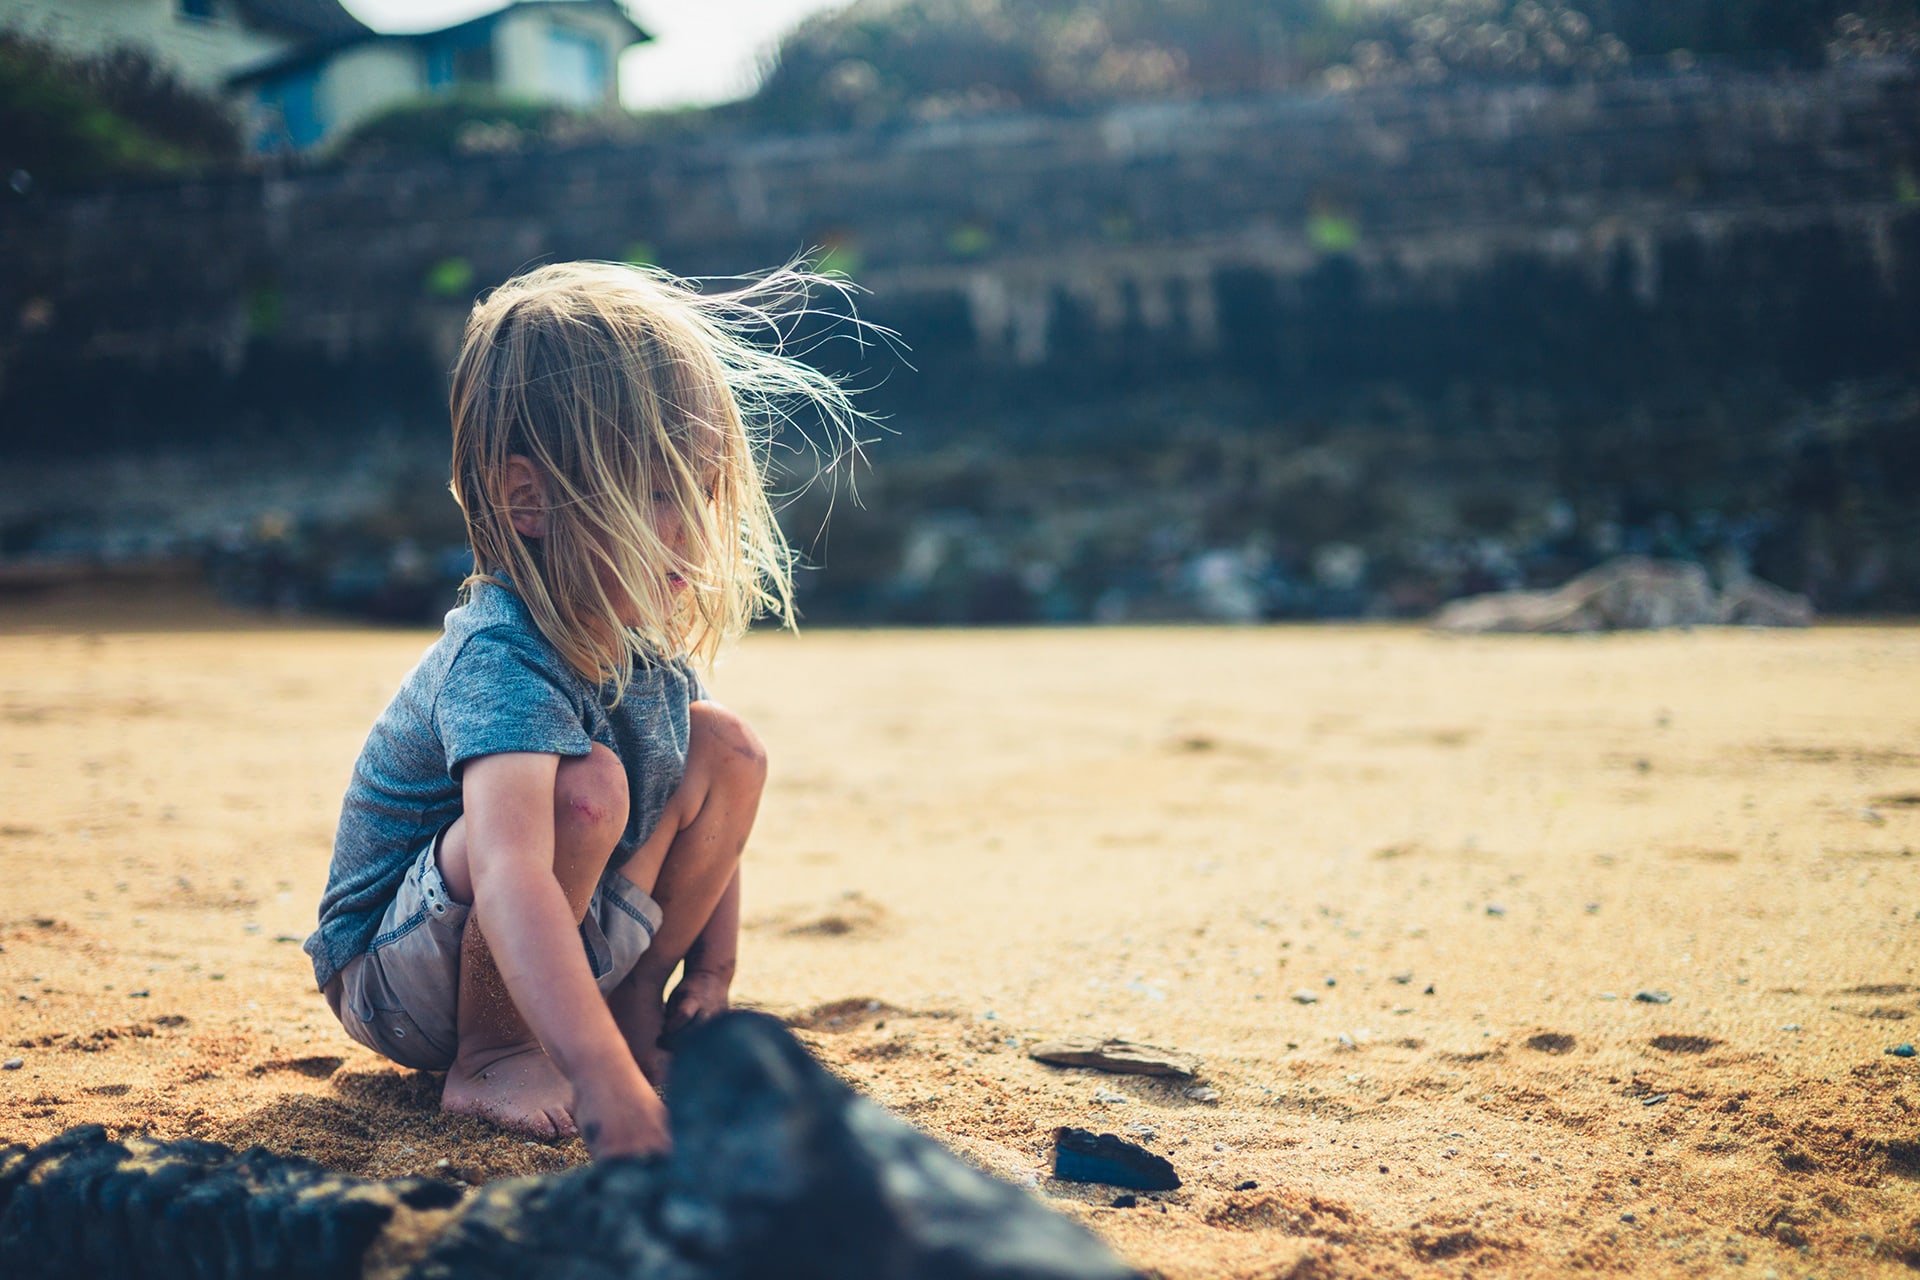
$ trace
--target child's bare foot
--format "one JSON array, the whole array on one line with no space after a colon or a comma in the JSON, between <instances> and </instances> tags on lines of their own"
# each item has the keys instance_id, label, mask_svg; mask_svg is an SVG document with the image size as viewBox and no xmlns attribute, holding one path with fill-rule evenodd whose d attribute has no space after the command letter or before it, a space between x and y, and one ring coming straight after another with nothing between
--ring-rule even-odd
<instances>
[{"instance_id":1,"label":"child's bare foot","mask_svg":"<svg viewBox=\"0 0 1920 1280\"><path fill-rule=\"evenodd\" d=\"M475 1116L517 1132L544 1139L573 1136L576 1131L572 1112L573 1088L538 1042L459 1053L446 1076L441 1103L443 1111Z\"/></svg>"}]
</instances>

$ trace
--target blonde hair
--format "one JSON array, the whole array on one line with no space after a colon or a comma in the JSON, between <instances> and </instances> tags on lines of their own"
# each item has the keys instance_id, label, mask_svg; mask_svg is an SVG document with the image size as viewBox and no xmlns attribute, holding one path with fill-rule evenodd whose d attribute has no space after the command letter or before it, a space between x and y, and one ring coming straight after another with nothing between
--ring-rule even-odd
<instances>
[{"instance_id":1,"label":"blonde hair","mask_svg":"<svg viewBox=\"0 0 1920 1280\"><path fill-rule=\"evenodd\" d=\"M569 263L541 267L511 279L474 306L452 375L453 493L465 515L475 565L465 584L508 584L567 663L594 683L610 682L617 702L636 667L685 653L708 665L720 647L765 612L792 628L794 554L781 532L766 489L767 445L800 407L811 406L828 436L802 435L831 462L859 450L858 424L866 420L834 379L783 352L793 318L806 315L812 290L823 286L846 294L847 285L796 265L712 294L660 270L617 264ZM515 529L506 474L515 455L528 458L545 493L545 532L529 538ZM662 535L662 519L676 523L681 536ZM670 573L688 587L676 592Z\"/></svg>"}]
</instances>

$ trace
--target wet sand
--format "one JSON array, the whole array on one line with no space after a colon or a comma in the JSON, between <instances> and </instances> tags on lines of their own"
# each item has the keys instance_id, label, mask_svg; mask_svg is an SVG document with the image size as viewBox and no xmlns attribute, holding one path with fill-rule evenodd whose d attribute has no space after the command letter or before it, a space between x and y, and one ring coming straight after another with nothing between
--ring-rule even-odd
<instances>
[{"instance_id":1,"label":"wet sand","mask_svg":"<svg viewBox=\"0 0 1920 1280\"><path fill-rule=\"evenodd\" d=\"M1887 1053L1920 1032L1920 627L1449 639L1410 628L1148 629L756 635L728 657L712 683L762 731L775 766L750 860L738 1001L785 1015L825 1062L887 1107L1085 1222L1146 1271L1170 1277L1513 1275L1901 1276L1920 1263L1920 1060ZM392 1067L347 1041L314 990L303 954L347 771L368 725L430 635L262 620L192 598L0 599L0 1059L0 1141L40 1141L78 1122L295 1152L355 1173L483 1180L579 1163L579 1144L542 1145L436 1114L437 1079ZM1048 1177L1051 1130L1062 1123L1134 1136L1171 1159L1186 1185L1115 1209L1117 1191ZM1199 1055L1197 1085L1042 1066L1025 1048L1067 1034L1119 1035Z\"/></svg>"}]
</instances>

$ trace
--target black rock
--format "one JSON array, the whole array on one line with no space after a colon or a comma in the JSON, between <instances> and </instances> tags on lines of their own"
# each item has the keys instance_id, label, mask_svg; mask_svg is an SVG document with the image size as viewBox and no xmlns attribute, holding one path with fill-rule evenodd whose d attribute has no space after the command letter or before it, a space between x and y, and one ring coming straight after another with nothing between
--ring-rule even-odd
<instances>
[{"instance_id":1,"label":"black rock","mask_svg":"<svg viewBox=\"0 0 1920 1280\"><path fill-rule=\"evenodd\" d=\"M41 1146L0 1148L0 1273L8 1280L135 1277L200 1280L361 1278L371 1258L383 1275L415 1280L500 1280L535 1275L584 1280L735 1280L768 1275L807 1280L854 1276L902 1280L1117 1280L1130 1275L1091 1234L1011 1185L989 1178L847 1088L817 1065L776 1019L736 1012L690 1032L675 1065L673 1154L665 1159L620 1158L555 1175L496 1182L470 1195L430 1179L372 1181L340 1175L299 1159L193 1141L112 1140L99 1125L74 1129Z\"/></svg>"},{"instance_id":2,"label":"black rock","mask_svg":"<svg viewBox=\"0 0 1920 1280\"><path fill-rule=\"evenodd\" d=\"M1099 1183L1150 1191L1175 1189L1181 1186L1181 1179L1168 1160L1111 1133L1096 1135L1085 1129L1063 1127L1055 1131L1054 1177L1067 1181Z\"/></svg>"},{"instance_id":3,"label":"black rock","mask_svg":"<svg viewBox=\"0 0 1920 1280\"><path fill-rule=\"evenodd\" d=\"M1123 1194L1111 1200L1111 1207L1115 1208L1130 1209L1139 1205L1138 1197L1132 1194Z\"/></svg>"}]
</instances>

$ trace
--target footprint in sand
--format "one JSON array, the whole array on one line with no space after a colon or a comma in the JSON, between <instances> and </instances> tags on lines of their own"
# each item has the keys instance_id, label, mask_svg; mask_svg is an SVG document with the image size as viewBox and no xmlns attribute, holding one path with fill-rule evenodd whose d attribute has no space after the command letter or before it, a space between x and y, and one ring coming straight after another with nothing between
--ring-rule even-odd
<instances>
[{"instance_id":1,"label":"footprint in sand","mask_svg":"<svg viewBox=\"0 0 1920 1280\"><path fill-rule=\"evenodd\" d=\"M791 937L820 937L841 939L873 936L884 932L889 916L885 908L856 891L850 891L841 895L823 909L808 911L804 909L774 914L756 922L758 926L772 926Z\"/></svg>"}]
</instances>

